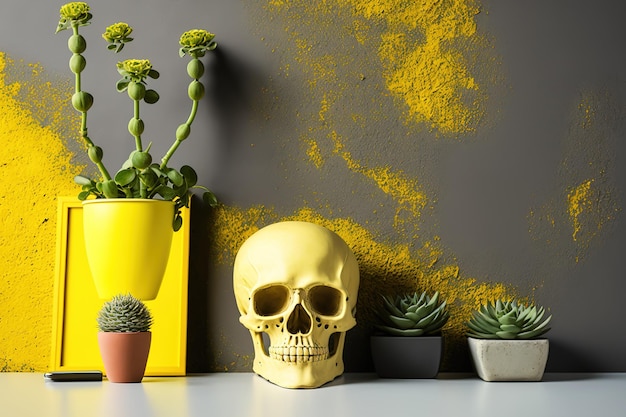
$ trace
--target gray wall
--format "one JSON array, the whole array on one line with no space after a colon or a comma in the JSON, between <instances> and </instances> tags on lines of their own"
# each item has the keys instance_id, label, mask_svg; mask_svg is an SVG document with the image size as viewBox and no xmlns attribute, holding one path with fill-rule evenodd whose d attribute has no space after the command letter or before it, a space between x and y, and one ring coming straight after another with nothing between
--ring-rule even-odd
<instances>
[{"instance_id":1,"label":"gray wall","mask_svg":"<svg viewBox=\"0 0 626 417\"><path fill-rule=\"evenodd\" d=\"M177 58L178 36L188 28L203 27L216 34L219 49L205 58L207 93L191 135L173 162L195 166L203 184L214 190L223 205L218 211L194 206L189 306L188 371L251 370L252 346L246 330L240 325L232 291L232 261L238 245L257 227L291 218L317 221L335 229L352 246L360 261L362 277L358 327L349 333L345 358L348 371L371 370L367 341L376 295L396 289L441 289L462 317L470 306L500 292L529 298L549 308L553 316L549 371L626 371L624 324L620 313L623 299L625 228L622 211L625 185L624 104L626 99L624 2L618 0L582 1L480 1L475 33L450 37L450 31L461 28L469 0L442 7L442 22L454 11L461 17L446 30L422 20L434 12L409 13L414 1L396 1L370 15L371 5L359 1L289 2L214 0L92 0L93 24L83 31L90 45L83 86L97 98L90 116L90 136L104 147L107 161L118 166L130 150L126 122L130 116L128 105L112 88L118 77L113 64L119 59L149 57L162 76L154 85L163 100L142 113L156 155L166 148L175 127L187 116L185 61ZM15 58L41 63L48 71L68 77L66 34L53 35L60 1L5 0L0 27L1 50ZM134 40L118 58L104 52L99 38L104 26L123 19L135 27ZM452 329L445 370L465 370L469 367L458 319ZM421 64L416 52L440 67L436 70ZM405 43L404 48L387 40L399 34ZM458 79L472 80L477 88L463 88ZM435 46L450 54L432 52Z\"/></svg>"}]
</instances>

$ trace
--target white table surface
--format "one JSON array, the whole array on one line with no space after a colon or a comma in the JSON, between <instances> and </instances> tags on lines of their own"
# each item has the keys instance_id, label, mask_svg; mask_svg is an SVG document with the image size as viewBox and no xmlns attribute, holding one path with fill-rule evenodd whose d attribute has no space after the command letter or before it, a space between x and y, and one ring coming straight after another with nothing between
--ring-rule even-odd
<instances>
[{"instance_id":1,"label":"white table surface","mask_svg":"<svg viewBox=\"0 0 626 417\"><path fill-rule=\"evenodd\" d=\"M286 417L379 416L385 417L406 416L487 417L491 416L610 417L626 417L626 373L572 374L545 374L543 382L485 382L472 375L441 374L437 379L413 380L378 379L374 374L346 374L331 383L316 389L286 389L272 384L252 373L218 373L167 378L149 377L139 384L124 384L103 382L46 382L40 373L0 373L0 416L13 417L47 416L54 417L94 416L121 417L165 416L170 417L201 416L255 417L260 416Z\"/></svg>"}]
</instances>

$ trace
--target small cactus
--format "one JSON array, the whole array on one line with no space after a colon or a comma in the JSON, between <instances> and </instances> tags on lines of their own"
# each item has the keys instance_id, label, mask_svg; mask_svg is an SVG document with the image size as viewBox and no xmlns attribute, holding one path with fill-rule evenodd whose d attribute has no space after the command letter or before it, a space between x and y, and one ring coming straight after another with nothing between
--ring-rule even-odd
<instances>
[{"instance_id":1,"label":"small cactus","mask_svg":"<svg viewBox=\"0 0 626 417\"><path fill-rule=\"evenodd\" d=\"M411 295L397 296L394 298L390 296L383 296L383 308L375 312L383 324L374 324L375 328L390 335L403 336L423 336L436 334L440 332L442 328L446 323L449 317L446 307L446 301L440 302L438 291L431 297L424 292L420 294L416 292Z\"/></svg>"},{"instance_id":2,"label":"small cactus","mask_svg":"<svg viewBox=\"0 0 626 417\"><path fill-rule=\"evenodd\" d=\"M543 307L537 308L534 304L527 305L520 303L515 300L507 301L497 300L494 302L489 302L473 313L473 317L466 323L469 330L466 336L482 339L536 339L551 329L546 325L550 322L552 315L544 319L545 311Z\"/></svg>"},{"instance_id":3,"label":"small cactus","mask_svg":"<svg viewBox=\"0 0 626 417\"><path fill-rule=\"evenodd\" d=\"M98 327L101 332L145 332L149 331L152 324L152 316L150 312L143 302L129 294L115 296L109 301L105 302L98 314L97 321Z\"/></svg>"}]
</instances>

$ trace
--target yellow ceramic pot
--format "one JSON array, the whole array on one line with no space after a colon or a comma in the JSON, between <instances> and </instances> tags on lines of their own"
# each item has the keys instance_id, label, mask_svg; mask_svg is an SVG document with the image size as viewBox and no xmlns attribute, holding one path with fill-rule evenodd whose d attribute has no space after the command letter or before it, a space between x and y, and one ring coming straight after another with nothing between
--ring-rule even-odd
<instances>
[{"instance_id":1,"label":"yellow ceramic pot","mask_svg":"<svg viewBox=\"0 0 626 417\"><path fill-rule=\"evenodd\" d=\"M143 199L98 199L83 201L83 223L86 254L96 289L100 298L109 299L116 295L129 293L142 300L151 300L156 298L167 266L173 233L172 223L174 214L174 203L170 201Z\"/></svg>"}]
</instances>

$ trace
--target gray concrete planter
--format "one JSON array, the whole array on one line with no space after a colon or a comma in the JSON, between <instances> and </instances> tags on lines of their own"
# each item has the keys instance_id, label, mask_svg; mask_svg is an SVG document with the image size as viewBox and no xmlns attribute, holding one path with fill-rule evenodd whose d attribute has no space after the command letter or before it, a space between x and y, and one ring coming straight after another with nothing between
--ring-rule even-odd
<instances>
[{"instance_id":1,"label":"gray concrete planter","mask_svg":"<svg viewBox=\"0 0 626 417\"><path fill-rule=\"evenodd\" d=\"M479 339L468 337L469 350L478 376L485 381L540 381L543 376L549 352L549 339L523 340L509 340Z\"/></svg>"},{"instance_id":2,"label":"gray concrete planter","mask_svg":"<svg viewBox=\"0 0 626 417\"><path fill-rule=\"evenodd\" d=\"M438 373L441 359L443 342L442 336L424 336L410 337L379 335L372 335L370 339L372 356L376 373L382 378L435 378Z\"/></svg>"}]
</instances>

